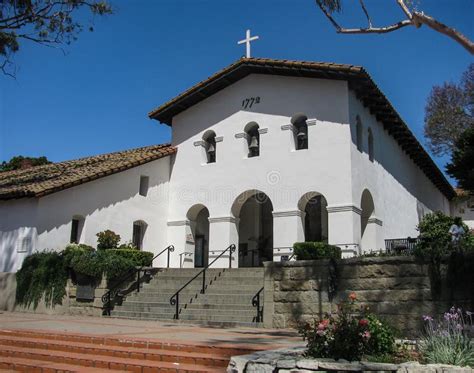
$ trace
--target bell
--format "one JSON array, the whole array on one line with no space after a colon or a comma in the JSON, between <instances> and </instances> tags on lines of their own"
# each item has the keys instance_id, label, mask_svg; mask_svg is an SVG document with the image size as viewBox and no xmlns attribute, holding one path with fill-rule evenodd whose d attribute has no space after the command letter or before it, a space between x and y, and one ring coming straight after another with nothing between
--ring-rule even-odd
<instances>
[{"instance_id":1,"label":"bell","mask_svg":"<svg viewBox=\"0 0 474 373\"><path fill-rule=\"evenodd\" d=\"M259 146L257 137L256 136L252 136L250 143L249 148L251 151L258 150Z\"/></svg>"},{"instance_id":2,"label":"bell","mask_svg":"<svg viewBox=\"0 0 474 373\"><path fill-rule=\"evenodd\" d=\"M210 154L215 153L215 148L213 144L211 143L208 148L207 153Z\"/></svg>"},{"instance_id":3,"label":"bell","mask_svg":"<svg viewBox=\"0 0 474 373\"><path fill-rule=\"evenodd\" d=\"M297 135L297 139L300 141L306 140L307 139L307 135L303 128L300 128L298 131Z\"/></svg>"}]
</instances>

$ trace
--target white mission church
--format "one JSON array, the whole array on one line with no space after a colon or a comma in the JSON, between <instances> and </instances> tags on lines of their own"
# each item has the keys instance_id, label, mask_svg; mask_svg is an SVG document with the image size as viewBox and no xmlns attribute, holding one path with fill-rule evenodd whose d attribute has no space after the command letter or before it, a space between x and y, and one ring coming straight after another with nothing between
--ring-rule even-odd
<instances>
[{"instance_id":1,"label":"white mission church","mask_svg":"<svg viewBox=\"0 0 474 373\"><path fill-rule=\"evenodd\" d=\"M171 257L171 267L202 267L233 243L237 248L232 261L234 267L260 266L263 261L287 259L291 255L293 243L301 241L321 241L340 246L346 256L385 248L384 240L418 236L416 226L425 213L437 210L449 214L455 191L363 67L337 64L249 58L242 58L149 113L149 117L172 128L172 144L151 146L0 174L0 271L17 271L26 255L38 250L63 249L70 241L96 245L96 233L109 229L121 235L123 241L132 241L141 249L157 253L171 243L176 248ZM228 256L216 261L215 266L228 266ZM160 258L153 265L162 266L167 258Z\"/></svg>"}]
</instances>

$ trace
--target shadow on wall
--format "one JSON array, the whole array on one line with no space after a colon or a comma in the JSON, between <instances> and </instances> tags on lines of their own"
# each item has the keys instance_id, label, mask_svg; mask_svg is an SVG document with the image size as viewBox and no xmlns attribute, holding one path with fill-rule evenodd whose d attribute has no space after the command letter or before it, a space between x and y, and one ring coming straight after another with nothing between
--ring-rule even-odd
<instances>
[{"instance_id":1,"label":"shadow on wall","mask_svg":"<svg viewBox=\"0 0 474 373\"><path fill-rule=\"evenodd\" d=\"M14 310L15 306L16 285L15 274L11 273L0 272L0 311L10 311Z\"/></svg>"},{"instance_id":2,"label":"shadow on wall","mask_svg":"<svg viewBox=\"0 0 474 373\"><path fill-rule=\"evenodd\" d=\"M20 228L10 231L4 232L0 231L0 272L15 272L24 258L32 253L34 249L33 244L36 239L36 233L31 231L35 228L30 228L18 227ZM26 239L30 244L24 245Z\"/></svg>"}]
</instances>

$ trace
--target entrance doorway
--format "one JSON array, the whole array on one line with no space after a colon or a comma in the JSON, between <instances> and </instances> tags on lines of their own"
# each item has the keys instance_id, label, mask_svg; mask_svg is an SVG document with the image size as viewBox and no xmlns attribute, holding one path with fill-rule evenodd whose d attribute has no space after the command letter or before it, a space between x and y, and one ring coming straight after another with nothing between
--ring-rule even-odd
<instances>
[{"instance_id":1,"label":"entrance doorway","mask_svg":"<svg viewBox=\"0 0 474 373\"><path fill-rule=\"evenodd\" d=\"M194 244L194 267L201 268L208 265L209 251L209 211L204 205L194 205L188 212L187 217L190 223L191 235L189 242Z\"/></svg>"},{"instance_id":2,"label":"entrance doorway","mask_svg":"<svg viewBox=\"0 0 474 373\"><path fill-rule=\"evenodd\" d=\"M239 267L258 267L262 266L264 261L273 261L273 206L270 199L265 193L258 191L250 191L238 197L234 203L233 210L234 215L239 218L238 234L239 240Z\"/></svg>"}]
</instances>

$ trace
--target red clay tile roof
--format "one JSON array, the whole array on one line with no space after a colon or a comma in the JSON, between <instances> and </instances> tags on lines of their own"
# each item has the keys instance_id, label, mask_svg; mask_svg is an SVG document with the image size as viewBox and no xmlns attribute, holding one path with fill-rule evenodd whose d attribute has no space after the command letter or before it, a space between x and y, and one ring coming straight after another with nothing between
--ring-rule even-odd
<instances>
[{"instance_id":1,"label":"red clay tile roof","mask_svg":"<svg viewBox=\"0 0 474 373\"><path fill-rule=\"evenodd\" d=\"M378 120L382 123L384 128L399 144L404 151L447 198L452 199L456 195L451 185L419 142L386 97L380 90L363 67L343 64L252 58L243 58L197 84L149 113L149 117L171 126L173 117L183 111L250 74L261 74L343 80L348 82L349 87Z\"/></svg>"},{"instance_id":2,"label":"red clay tile roof","mask_svg":"<svg viewBox=\"0 0 474 373\"><path fill-rule=\"evenodd\" d=\"M0 172L0 200L4 200L28 197L40 197L94 180L138 166L164 157L175 153L177 149L168 144L161 144L89 157L45 165L22 170Z\"/></svg>"}]
</instances>

